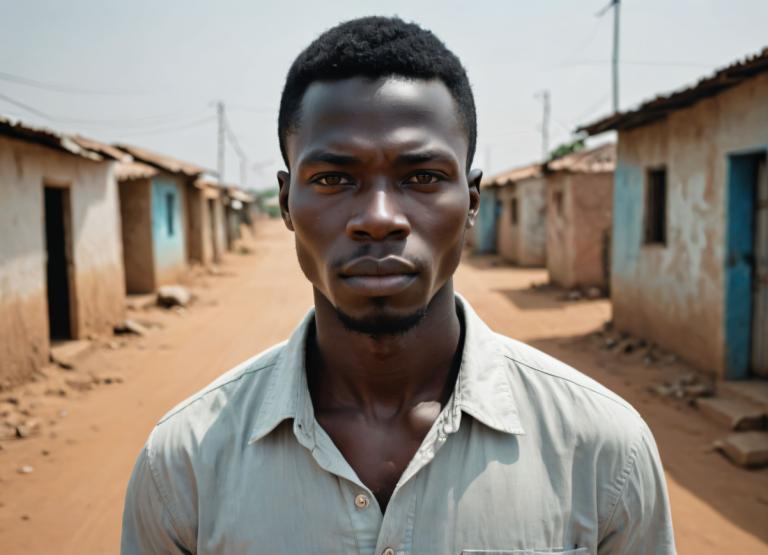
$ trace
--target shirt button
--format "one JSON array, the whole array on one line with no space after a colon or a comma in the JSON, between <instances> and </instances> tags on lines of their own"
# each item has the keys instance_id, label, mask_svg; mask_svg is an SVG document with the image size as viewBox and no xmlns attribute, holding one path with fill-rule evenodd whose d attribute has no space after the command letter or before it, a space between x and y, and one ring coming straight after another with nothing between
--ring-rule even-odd
<instances>
[{"instance_id":1,"label":"shirt button","mask_svg":"<svg viewBox=\"0 0 768 555\"><path fill-rule=\"evenodd\" d=\"M395 551L391 548L387 547L382 553L382 555L395 555Z\"/></svg>"},{"instance_id":2,"label":"shirt button","mask_svg":"<svg viewBox=\"0 0 768 555\"><path fill-rule=\"evenodd\" d=\"M355 504L357 508L362 509L367 508L370 503L369 497L364 494L358 494L355 498Z\"/></svg>"}]
</instances>

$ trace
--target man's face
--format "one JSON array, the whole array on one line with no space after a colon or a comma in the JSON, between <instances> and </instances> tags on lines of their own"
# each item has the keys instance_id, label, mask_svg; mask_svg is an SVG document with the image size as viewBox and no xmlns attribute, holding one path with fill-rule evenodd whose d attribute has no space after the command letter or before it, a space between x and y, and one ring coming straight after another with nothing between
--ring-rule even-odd
<instances>
[{"instance_id":1,"label":"man's face","mask_svg":"<svg viewBox=\"0 0 768 555\"><path fill-rule=\"evenodd\" d=\"M349 322L357 323L360 329L396 328L423 313L436 293L449 281L459 262L466 230L473 225L479 202L479 170L466 175L468 140L453 98L441 80L409 80L394 77L378 79L353 78L312 84L304 95L299 124L286 140L291 175L280 171L281 203L286 224L294 233L300 267L316 289Z\"/></svg>"}]
</instances>

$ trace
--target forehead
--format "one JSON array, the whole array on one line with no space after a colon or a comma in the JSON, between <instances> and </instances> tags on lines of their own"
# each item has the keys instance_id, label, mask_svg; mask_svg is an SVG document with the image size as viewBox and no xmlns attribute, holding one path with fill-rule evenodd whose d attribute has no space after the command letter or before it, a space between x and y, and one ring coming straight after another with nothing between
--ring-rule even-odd
<instances>
[{"instance_id":1,"label":"forehead","mask_svg":"<svg viewBox=\"0 0 768 555\"><path fill-rule=\"evenodd\" d=\"M339 80L314 82L304 94L297 125L286 140L289 159L292 166L303 151L327 148L332 150L363 149L396 149L426 146L437 146L453 151L459 163L463 166L467 156L468 139L459 114L457 104L450 92L442 81L435 79L428 80L393 77L373 79L360 77Z\"/></svg>"}]
</instances>

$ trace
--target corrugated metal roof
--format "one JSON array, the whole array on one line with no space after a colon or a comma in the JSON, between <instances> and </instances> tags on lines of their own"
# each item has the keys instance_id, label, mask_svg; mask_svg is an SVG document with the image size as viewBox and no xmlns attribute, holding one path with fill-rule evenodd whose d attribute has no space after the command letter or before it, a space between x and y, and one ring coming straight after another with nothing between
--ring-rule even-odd
<instances>
[{"instance_id":1,"label":"corrugated metal roof","mask_svg":"<svg viewBox=\"0 0 768 555\"><path fill-rule=\"evenodd\" d=\"M182 174L189 177L196 177L203 173L208 172L206 168L165 155L136 146L120 144L113 145L126 152L138 160L150 165L174 174Z\"/></svg>"},{"instance_id":2,"label":"corrugated metal roof","mask_svg":"<svg viewBox=\"0 0 768 555\"><path fill-rule=\"evenodd\" d=\"M77 156L96 161L109 160L123 160L127 161L131 159L129 155L107 144L77 135L71 135L44 128L34 127L11 118L0 116L0 135L8 136L20 140L45 146Z\"/></svg>"},{"instance_id":3,"label":"corrugated metal roof","mask_svg":"<svg viewBox=\"0 0 768 555\"><path fill-rule=\"evenodd\" d=\"M718 71L711 76L703 79L693 86L665 95L661 95L640 105L637 109L616 113L590 124L582 126L578 129L592 135L611 130L628 129L649 124L663 118L668 114L676 110L690 106L702 99L716 95L760 73L768 72L768 47L761 52L729 66Z\"/></svg>"},{"instance_id":4,"label":"corrugated metal roof","mask_svg":"<svg viewBox=\"0 0 768 555\"><path fill-rule=\"evenodd\" d=\"M132 161L130 162L121 162L117 164L115 175L118 181L124 181L140 179L151 177L158 173L158 169L140 162Z\"/></svg>"},{"instance_id":5,"label":"corrugated metal roof","mask_svg":"<svg viewBox=\"0 0 768 555\"><path fill-rule=\"evenodd\" d=\"M556 159L546 164L546 172L553 172L566 171L573 173L593 173L612 172L615 170L616 158L616 147L615 143L609 143L591 149L579 151Z\"/></svg>"},{"instance_id":6,"label":"corrugated metal roof","mask_svg":"<svg viewBox=\"0 0 768 555\"><path fill-rule=\"evenodd\" d=\"M515 168L495 175L483 180L482 185L484 187L502 186L511 184L515 182L531 178L540 177L542 174L542 165L539 163L535 163Z\"/></svg>"}]
</instances>

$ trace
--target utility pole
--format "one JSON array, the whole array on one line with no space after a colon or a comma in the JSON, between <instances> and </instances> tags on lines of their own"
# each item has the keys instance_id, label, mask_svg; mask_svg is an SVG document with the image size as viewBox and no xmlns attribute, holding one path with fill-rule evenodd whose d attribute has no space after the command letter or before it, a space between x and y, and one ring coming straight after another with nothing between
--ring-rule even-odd
<instances>
[{"instance_id":1,"label":"utility pole","mask_svg":"<svg viewBox=\"0 0 768 555\"><path fill-rule=\"evenodd\" d=\"M226 131L225 110L224 103L219 100L216 104L217 115L218 119L218 145L217 170L220 184L224 183L225 159Z\"/></svg>"},{"instance_id":2,"label":"utility pole","mask_svg":"<svg viewBox=\"0 0 768 555\"><path fill-rule=\"evenodd\" d=\"M614 14L614 26L613 49L612 68L613 66L613 112L618 114L619 108L619 31L620 27L619 23L620 19L620 0L613 0Z\"/></svg>"},{"instance_id":3,"label":"utility pole","mask_svg":"<svg viewBox=\"0 0 768 555\"><path fill-rule=\"evenodd\" d=\"M545 162L549 157L549 130L550 108L550 90L543 90L535 94L537 98L542 98L543 110L541 127L542 141L542 162Z\"/></svg>"},{"instance_id":4,"label":"utility pole","mask_svg":"<svg viewBox=\"0 0 768 555\"><path fill-rule=\"evenodd\" d=\"M616 113L619 111L619 53L620 31L620 0L611 0L609 4L597 13L597 17L602 17L609 9L613 8L614 12L613 52L612 57L612 100L613 112Z\"/></svg>"}]
</instances>

